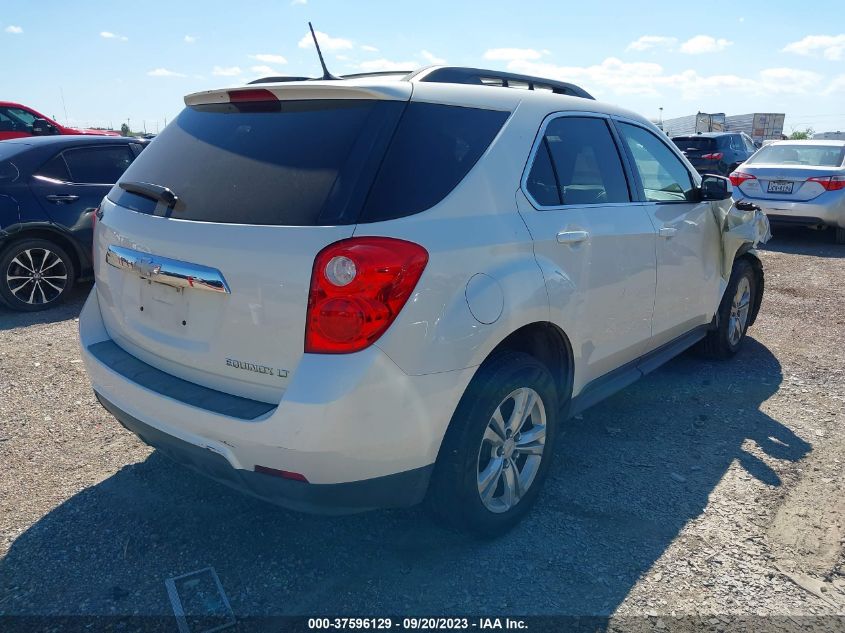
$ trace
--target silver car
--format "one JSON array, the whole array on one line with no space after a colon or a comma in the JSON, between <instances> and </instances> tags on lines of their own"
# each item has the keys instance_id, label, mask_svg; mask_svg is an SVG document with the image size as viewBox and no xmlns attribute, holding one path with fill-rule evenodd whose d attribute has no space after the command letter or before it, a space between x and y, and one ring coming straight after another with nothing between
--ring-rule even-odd
<instances>
[{"instance_id":1,"label":"silver car","mask_svg":"<svg viewBox=\"0 0 845 633\"><path fill-rule=\"evenodd\" d=\"M845 243L845 141L808 140L804 141L780 141L764 146L729 176L735 189L733 198L749 200L761 208L773 224L788 224L808 226L834 226L837 243Z\"/></svg>"}]
</instances>

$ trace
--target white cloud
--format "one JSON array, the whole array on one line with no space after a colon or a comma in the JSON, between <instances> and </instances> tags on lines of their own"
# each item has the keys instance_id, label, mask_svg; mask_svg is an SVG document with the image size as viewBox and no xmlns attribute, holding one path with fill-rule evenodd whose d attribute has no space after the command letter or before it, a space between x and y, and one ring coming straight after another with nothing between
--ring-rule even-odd
<instances>
[{"instance_id":1,"label":"white cloud","mask_svg":"<svg viewBox=\"0 0 845 633\"><path fill-rule=\"evenodd\" d=\"M339 61L347 62L351 59L349 56L345 55L336 55L335 58Z\"/></svg>"},{"instance_id":2,"label":"white cloud","mask_svg":"<svg viewBox=\"0 0 845 633\"><path fill-rule=\"evenodd\" d=\"M677 38L673 37L648 35L645 35L632 42L627 46L626 50L631 51L645 51L657 48L673 48L678 42Z\"/></svg>"},{"instance_id":3,"label":"white cloud","mask_svg":"<svg viewBox=\"0 0 845 633\"><path fill-rule=\"evenodd\" d=\"M243 72L241 68L237 66L228 67L214 66L212 74L216 76L227 76L227 77L240 75Z\"/></svg>"},{"instance_id":4,"label":"white cloud","mask_svg":"<svg viewBox=\"0 0 845 633\"><path fill-rule=\"evenodd\" d=\"M660 64L649 62L627 62L611 57L598 64L586 67L569 67L524 60L515 60L507 64L507 69L516 72L559 79L576 83L599 95L635 95L655 97L668 93L675 93L685 100L696 100L709 95L719 95L729 92L753 95L794 94L814 94L822 85L822 76L813 72L788 68L772 68L763 70L754 77L743 77L732 74L701 75L697 70L688 69L678 73L668 74Z\"/></svg>"},{"instance_id":5,"label":"white cloud","mask_svg":"<svg viewBox=\"0 0 845 633\"><path fill-rule=\"evenodd\" d=\"M107 39L115 39L123 41L128 41L128 37L111 32L107 31L103 31L99 33L101 37Z\"/></svg>"},{"instance_id":6,"label":"white cloud","mask_svg":"<svg viewBox=\"0 0 845 633\"><path fill-rule=\"evenodd\" d=\"M764 91L772 93L782 93L805 94L809 93L823 82L823 77L819 74L811 71L789 68L771 68L763 70L759 73L761 87Z\"/></svg>"},{"instance_id":7,"label":"white cloud","mask_svg":"<svg viewBox=\"0 0 845 633\"><path fill-rule=\"evenodd\" d=\"M283 74L281 72L269 66L265 65L258 65L250 67L250 71L257 74L264 76L278 76Z\"/></svg>"},{"instance_id":8,"label":"white cloud","mask_svg":"<svg viewBox=\"0 0 845 633\"><path fill-rule=\"evenodd\" d=\"M157 68L146 73L148 76L157 77L185 77L186 75L164 68Z\"/></svg>"},{"instance_id":9,"label":"white cloud","mask_svg":"<svg viewBox=\"0 0 845 633\"><path fill-rule=\"evenodd\" d=\"M183 39L185 43L192 44L196 42L198 38L195 36L189 35L185 35Z\"/></svg>"},{"instance_id":10,"label":"white cloud","mask_svg":"<svg viewBox=\"0 0 845 633\"><path fill-rule=\"evenodd\" d=\"M435 65L444 65L446 62L446 60L438 57L426 50L421 50L420 55L428 64Z\"/></svg>"},{"instance_id":11,"label":"white cloud","mask_svg":"<svg viewBox=\"0 0 845 633\"><path fill-rule=\"evenodd\" d=\"M815 55L819 53L826 59L833 61L838 61L845 58L845 34L837 35L809 35L798 41L787 44L781 51L788 52L806 56Z\"/></svg>"},{"instance_id":12,"label":"white cloud","mask_svg":"<svg viewBox=\"0 0 845 633\"><path fill-rule=\"evenodd\" d=\"M826 96L841 92L845 93L845 74L841 74L836 77L829 82L824 90L822 94Z\"/></svg>"},{"instance_id":13,"label":"white cloud","mask_svg":"<svg viewBox=\"0 0 845 633\"><path fill-rule=\"evenodd\" d=\"M333 51L351 49L353 48L353 44L350 40L342 38L334 38L323 32L319 31L315 31L316 36L320 45L321 50ZM307 32L298 43L299 48L309 48L314 46L313 39L310 32Z\"/></svg>"},{"instance_id":14,"label":"white cloud","mask_svg":"<svg viewBox=\"0 0 845 633\"><path fill-rule=\"evenodd\" d=\"M370 60L360 63L358 66L362 72L375 72L384 71L405 70L409 71L419 67L419 63L412 61L393 61L382 58L383 59Z\"/></svg>"},{"instance_id":15,"label":"white cloud","mask_svg":"<svg viewBox=\"0 0 845 633\"><path fill-rule=\"evenodd\" d=\"M542 52L532 49L510 48L497 48L493 49L489 49L483 54L483 58L487 60L502 61L529 60L537 60L544 56Z\"/></svg>"},{"instance_id":16,"label":"white cloud","mask_svg":"<svg viewBox=\"0 0 845 633\"><path fill-rule=\"evenodd\" d=\"M368 52L379 52L379 49L373 46L369 45L363 45L360 47L362 51Z\"/></svg>"},{"instance_id":17,"label":"white cloud","mask_svg":"<svg viewBox=\"0 0 845 633\"><path fill-rule=\"evenodd\" d=\"M309 0L292 0L291 3L291 5L306 5L308 1Z\"/></svg>"},{"instance_id":18,"label":"white cloud","mask_svg":"<svg viewBox=\"0 0 845 633\"><path fill-rule=\"evenodd\" d=\"M271 54L255 54L250 56L250 58L263 62L268 63L283 64L287 64L287 59L281 55Z\"/></svg>"},{"instance_id":19,"label":"white cloud","mask_svg":"<svg viewBox=\"0 0 845 633\"><path fill-rule=\"evenodd\" d=\"M723 51L734 43L722 38L717 39L711 36L705 35L696 35L680 45L680 52L687 54L696 54L713 53Z\"/></svg>"},{"instance_id":20,"label":"white cloud","mask_svg":"<svg viewBox=\"0 0 845 633\"><path fill-rule=\"evenodd\" d=\"M7 33L14 34L21 34L24 32L23 31L22 27L15 25L9 25L3 30Z\"/></svg>"}]
</instances>

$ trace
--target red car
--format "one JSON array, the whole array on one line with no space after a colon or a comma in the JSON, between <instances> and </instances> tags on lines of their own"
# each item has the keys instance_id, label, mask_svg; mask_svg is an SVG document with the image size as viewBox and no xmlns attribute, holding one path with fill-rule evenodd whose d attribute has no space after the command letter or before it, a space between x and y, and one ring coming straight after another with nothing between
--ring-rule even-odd
<instances>
[{"instance_id":1,"label":"red car","mask_svg":"<svg viewBox=\"0 0 845 633\"><path fill-rule=\"evenodd\" d=\"M13 102L0 101L0 141L8 139L35 136L62 135L91 135L120 136L119 132L105 130L77 129L64 126L29 107Z\"/></svg>"}]
</instances>

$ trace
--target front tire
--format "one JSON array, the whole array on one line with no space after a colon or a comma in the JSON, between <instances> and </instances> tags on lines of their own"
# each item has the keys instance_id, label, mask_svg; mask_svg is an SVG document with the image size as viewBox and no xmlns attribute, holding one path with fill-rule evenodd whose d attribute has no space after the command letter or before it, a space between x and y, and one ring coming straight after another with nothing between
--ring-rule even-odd
<instances>
[{"instance_id":1,"label":"front tire","mask_svg":"<svg viewBox=\"0 0 845 633\"><path fill-rule=\"evenodd\" d=\"M756 277L752 267L745 259L738 259L734 264L730 279L717 312L717 328L709 332L702 343L705 354L714 358L725 359L732 357L739 351L744 341L758 289Z\"/></svg>"},{"instance_id":2,"label":"front tire","mask_svg":"<svg viewBox=\"0 0 845 633\"><path fill-rule=\"evenodd\" d=\"M489 537L504 533L522 519L535 503L551 463L558 424L559 406L556 386L549 370L532 356L516 352L504 352L496 355L482 365L459 403L443 442L433 474L426 501L428 508L441 523L458 530Z\"/></svg>"},{"instance_id":3,"label":"front tire","mask_svg":"<svg viewBox=\"0 0 845 633\"><path fill-rule=\"evenodd\" d=\"M9 245L0 255L0 296L7 305L14 310L31 312L45 310L60 304L71 290L75 277L75 273L72 260L64 250L54 243L43 239L26 239Z\"/></svg>"},{"instance_id":4,"label":"front tire","mask_svg":"<svg viewBox=\"0 0 845 633\"><path fill-rule=\"evenodd\" d=\"M845 228L839 227L835 227L835 243L840 244L845 244Z\"/></svg>"}]
</instances>

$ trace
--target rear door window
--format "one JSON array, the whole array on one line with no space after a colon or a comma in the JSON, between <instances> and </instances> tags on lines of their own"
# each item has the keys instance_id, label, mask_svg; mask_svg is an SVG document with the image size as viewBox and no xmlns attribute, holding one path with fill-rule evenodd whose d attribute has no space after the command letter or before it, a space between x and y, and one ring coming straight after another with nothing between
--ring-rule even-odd
<instances>
[{"instance_id":1,"label":"rear door window","mask_svg":"<svg viewBox=\"0 0 845 633\"><path fill-rule=\"evenodd\" d=\"M541 206L564 205L623 203L631 200L629 190L618 150L605 120L598 118L565 116L554 119L547 125L526 184L529 192ZM555 177L555 192L549 191L546 182ZM551 174L546 164L545 151L551 159Z\"/></svg>"},{"instance_id":2,"label":"rear door window","mask_svg":"<svg viewBox=\"0 0 845 633\"><path fill-rule=\"evenodd\" d=\"M63 155L70 173L70 178L74 183L97 184L114 184L134 160L135 156L127 145L117 145L113 146L96 146L66 150Z\"/></svg>"},{"instance_id":3,"label":"rear door window","mask_svg":"<svg viewBox=\"0 0 845 633\"><path fill-rule=\"evenodd\" d=\"M70 182L71 178L67 166L61 153L48 161L38 169L35 175L65 182Z\"/></svg>"},{"instance_id":4,"label":"rear door window","mask_svg":"<svg viewBox=\"0 0 845 633\"><path fill-rule=\"evenodd\" d=\"M680 158L673 152L657 137L649 131L638 126L619 122L618 128L630 152L640 177L645 194L646 200L658 202L683 202L694 199L694 184L692 178Z\"/></svg>"}]
</instances>

